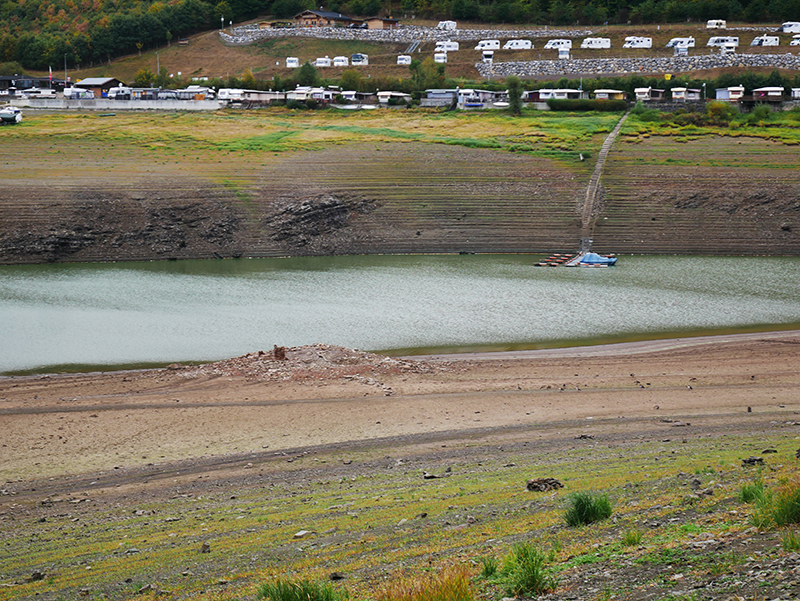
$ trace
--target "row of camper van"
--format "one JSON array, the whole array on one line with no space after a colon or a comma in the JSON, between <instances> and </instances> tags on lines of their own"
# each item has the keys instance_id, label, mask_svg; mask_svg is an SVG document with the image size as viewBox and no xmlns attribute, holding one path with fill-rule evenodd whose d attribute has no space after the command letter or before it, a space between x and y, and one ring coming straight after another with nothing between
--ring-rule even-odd
<instances>
[{"instance_id":1,"label":"row of camper van","mask_svg":"<svg viewBox=\"0 0 800 601\"><path fill-rule=\"evenodd\" d=\"M337 56L332 59L327 56L317 58L312 64L316 67L346 67L351 65L356 66L365 66L369 64L368 55L361 53L355 53L349 58L345 56ZM286 68L296 68L300 67L300 62L298 57L286 57Z\"/></svg>"}]
</instances>

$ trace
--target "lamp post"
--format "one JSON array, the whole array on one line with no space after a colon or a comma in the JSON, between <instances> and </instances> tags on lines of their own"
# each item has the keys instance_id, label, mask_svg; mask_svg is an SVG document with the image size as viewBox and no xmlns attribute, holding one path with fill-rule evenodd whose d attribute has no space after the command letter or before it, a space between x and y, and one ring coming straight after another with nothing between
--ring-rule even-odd
<instances>
[{"instance_id":1,"label":"lamp post","mask_svg":"<svg viewBox=\"0 0 800 601\"><path fill-rule=\"evenodd\" d=\"M64 86L66 89L67 83L67 55L65 52L64 57L64 68L65 72L64 81Z\"/></svg>"},{"instance_id":2,"label":"lamp post","mask_svg":"<svg viewBox=\"0 0 800 601\"><path fill-rule=\"evenodd\" d=\"M221 31L225 30L224 29L224 16L221 16Z\"/></svg>"},{"instance_id":3,"label":"lamp post","mask_svg":"<svg viewBox=\"0 0 800 601\"><path fill-rule=\"evenodd\" d=\"M705 102L706 98L706 82L703 82L702 86L703 90L703 99Z\"/></svg>"},{"instance_id":4,"label":"lamp post","mask_svg":"<svg viewBox=\"0 0 800 601\"><path fill-rule=\"evenodd\" d=\"M156 76L159 77L160 77L160 66L159 53L157 50L156 54L157 58L157 71Z\"/></svg>"}]
</instances>

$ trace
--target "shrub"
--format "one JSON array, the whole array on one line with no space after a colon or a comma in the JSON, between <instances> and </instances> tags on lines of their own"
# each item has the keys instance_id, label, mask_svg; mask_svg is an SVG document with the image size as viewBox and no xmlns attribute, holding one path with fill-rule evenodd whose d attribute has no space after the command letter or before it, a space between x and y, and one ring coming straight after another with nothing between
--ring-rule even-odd
<instances>
[{"instance_id":1,"label":"shrub","mask_svg":"<svg viewBox=\"0 0 800 601\"><path fill-rule=\"evenodd\" d=\"M474 601L474 596L467 571L462 568L448 568L434 578L424 579L408 577L393 582L385 589L376 595L377 601Z\"/></svg>"},{"instance_id":2,"label":"shrub","mask_svg":"<svg viewBox=\"0 0 800 601\"><path fill-rule=\"evenodd\" d=\"M258 589L257 598L269 601L341 601L347 598L347 594L336 590L330 583L323 583L307 580L292 580L280 578L274 581L264 584Z\"/></svg>"},{"instance_id":3,"label":"shrub","mask_svg":"<svg viewBox=\"0 0 800 601\"><path fill-rule=\"evenodd\" d=\"M548 106L552 111L590 111L613 112L625 111L628 103L624 100L602 100L580 99L550 99L546 101Z\"/></svg>"},{"instance_id":4,"label":"shrub","mask_svg":"<svg viewBox=\"0 0 800 601\"><path fill-rule=\"evenodd\" d=\"M555 589L558 583L558 579L546 570L547 560L545 554L526 542L513 546L511 553L504 559L501 577L507 594L517 596L525 596L538 595Z\"/></svg>"},{"instance_id":5,"label":"shrub","mask_svg":"<svg viewBox=\"0 0 800 601\"><path fill-rule=\"evenodd\" d=\"M570 527L585 525L608 518L612 514L612 510L610 502L607 496L593 493L574 493L568 497L568 505L565 515L565 520Z\"/></svg>"}]
</instances>

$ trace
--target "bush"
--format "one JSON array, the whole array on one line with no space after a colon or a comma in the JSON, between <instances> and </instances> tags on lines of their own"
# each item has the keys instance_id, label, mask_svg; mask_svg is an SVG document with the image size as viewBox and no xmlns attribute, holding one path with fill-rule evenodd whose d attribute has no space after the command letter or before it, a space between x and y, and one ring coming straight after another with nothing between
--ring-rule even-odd
<instances>
[{"instance_id":1,"label":"bush","mask_svg":"<svg viewBox=\"0 0 800 601\"><path fill-rule=\"evenodd\" d=\"M466 570L457 568L450 568L433 578L429 579L422 579L409 577L393 582L376 596L377 601L474 601L474 595L470 583L469 576Z\"/></svg>"},{"instance_id":2,"label":"bush","mask_svg":"<svg viewBox=\"0 0 800 601\"><path fill-rule=\"evenodd\" d=\"M587 111L615 112L624 111L628 108L626 100L602 100L580 99L550 99L547 102L548 107L554 111L586 112Z\"/></svg>"},{"instance_id":3,"label":"bush","mask_svg":"<svg viewBox=\"0 0 800 601\"><path fill-rule=\"evenodd\" d=\"M484 557L480 559L482 566L480 576L486 579L494 577L497 573L498 569L498 562L496 558L492 557Z\"/></svg>"},{"instance_id":4,"label":"bush","mask_svg":"<svg viewBox=\"0 0 800 601\"><path fill-rule=\"evenodd\" d=\"M800 551L800 535L795 531L787 528L781 535L782 548L788 552L795 552Z\"/></svg>"},{"instance_id":5,"label":"bush","mask_svg":"<svg viewBox=\"0 0 800 601\"><path fill-rule=\"evenodd\" d=\"M323 583L307 580L300 580L294 581L280 578L274 581L264 584L258 589L257 598L272 601L341 601L347 598L347 594L336 590L330 583Z\"/></svg>"},{"instance_id":6,"label":"bush","mask_svg":"<svg viewBox=\"0 0 800 601\"><path fill-rule=\"evenodd\" d=\"M643 538L643 534L641 530L633 529L634 530L629 530L624 533L622 543L626 546L638 546L641 542Z\"/></svg>"},{"instance_id":7,"label":"bush","mask_svg":"<svg viewBox=\"0 0 800 601\"><path fill-rule=\"evenodd\" d=\"M608 518L612 514L612 510L610 502L607 496L591 493L574 493L568 497L568 507L565 513L565 519L568 525L572 527L588 524Z\"/></svg>"},{"instance_id":8,"label":"bush","mask_svg":"<svg viewBox=\"0 0 800 601\"><path fill-rule=\"evenodd\" d=\"M511 553L504 559L501 577L507 594L515 596L525 596L538 595L555 589L558 583L558 579L546 570L547 559L544 553L526 543L521 543L513 547Z\"/></svg>"}]
</instances>

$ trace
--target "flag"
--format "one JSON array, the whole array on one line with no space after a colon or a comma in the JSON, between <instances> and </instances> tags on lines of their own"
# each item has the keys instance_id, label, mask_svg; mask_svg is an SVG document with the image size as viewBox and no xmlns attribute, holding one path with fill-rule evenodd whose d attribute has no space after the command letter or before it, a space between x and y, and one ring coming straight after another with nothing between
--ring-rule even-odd
<instances>
[{"instance_id":1,"label":"flag","mask_svg":"<svg viewBox=\"0 0 800 601\"><path fill-rule=\"evenodd\" d=\"M52 82L52 67L49 67L49 77L51 84Z\"/></svg>"}]
</instances>

